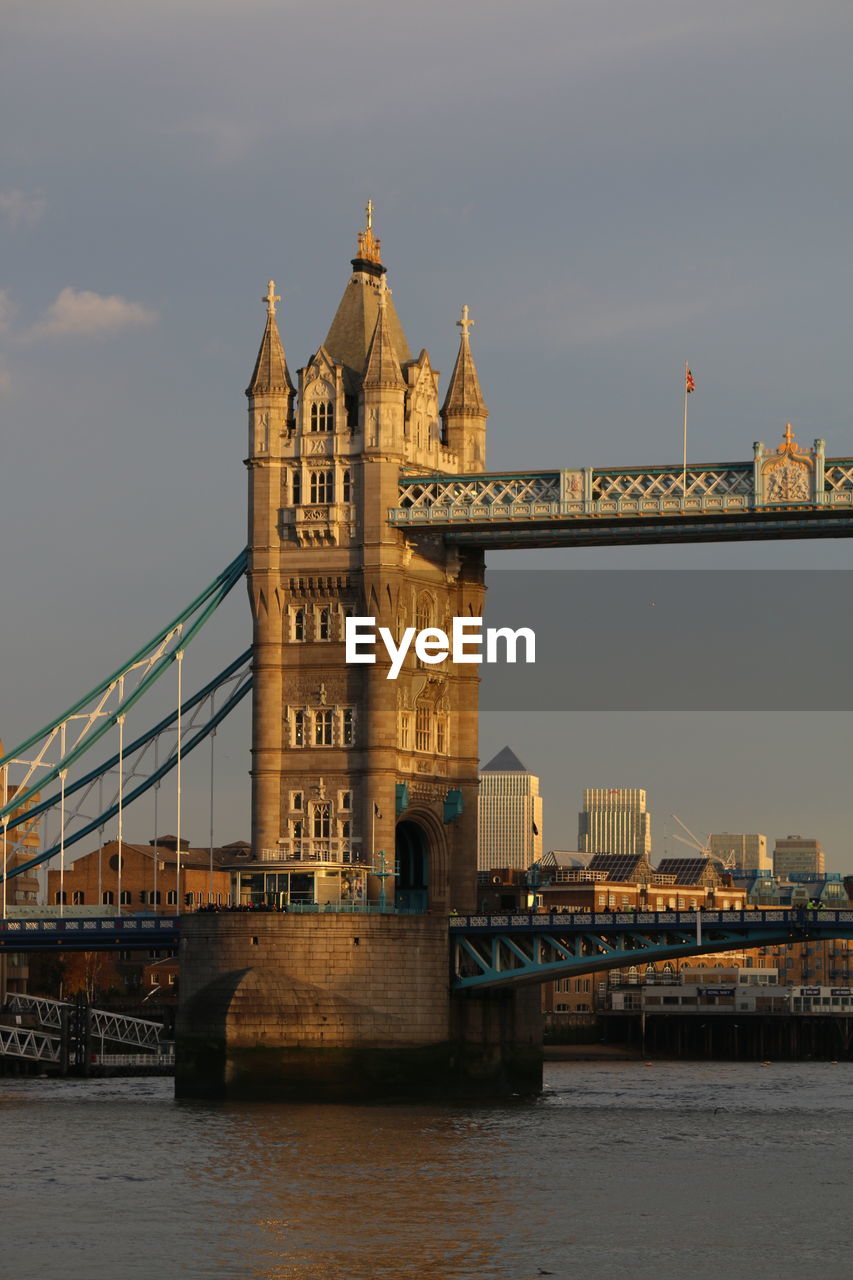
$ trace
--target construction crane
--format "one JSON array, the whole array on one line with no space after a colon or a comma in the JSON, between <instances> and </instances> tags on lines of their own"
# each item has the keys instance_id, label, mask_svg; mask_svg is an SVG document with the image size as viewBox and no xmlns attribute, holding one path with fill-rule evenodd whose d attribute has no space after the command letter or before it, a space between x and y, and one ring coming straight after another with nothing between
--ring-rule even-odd
<instances>
[{"instance_id":1,"label":"construction crane","mask_svg":"<svg viewBox=\"0 0 853 1280\"><path fill-rule=\"evenodd\" d=\"M704 857L711 858L722 866L723 870L730 871L734 870L736 863L735 855L732 850L724 857L713 854L709 846L710 833L704 845L676 814L672 812L671 817L678 823L690 838L689 840L677 833L673 833L674 839L692 848Z\"/></svg>"}]
</instances>

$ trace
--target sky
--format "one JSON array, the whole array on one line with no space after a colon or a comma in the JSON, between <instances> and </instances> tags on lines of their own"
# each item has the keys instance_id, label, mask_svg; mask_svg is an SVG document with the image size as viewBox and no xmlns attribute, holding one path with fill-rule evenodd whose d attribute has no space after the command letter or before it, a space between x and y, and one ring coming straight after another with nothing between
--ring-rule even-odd
<instances>
[{"instance_id":1,"label":"sky","mask_svg":"<svg viewBox=\"0 0 853 1280\"><path fill-rule=\"evenodd\" d=\"M698 387L690 399L689 454L696 461L748 460L755 439L774 447L789 420L803 443L825 437L829 456L853 456L849 385L851 266L850 246L853 13L848 1L536 0L434 0L428 8L403 1L151 0L136 6L99 0L4 0L0 21L0 540L2 555L0 734L11 747L114 669L215 577L245 544L245 390L263 327L265 282L274 276L289 366L299 368L322 341L347 280L366 201L371 197L396 306L414 352L425 346L446 379L455 356L460 305L471 306L472 344L489 413L489 467L507 469L663 463L680 458L683 369L688 359ZM543 782L546 847L573 848L584 786L643 786L649 792L655 856L674 853L672 811L703 838L713 829L813 835L824 841L832 870L853 872L850 812L850 710L765 710L755 707L677 710L483 712L481 759L509 744ZM492 568L677 570L836 570L842 592L851 548L843 541L492 554ZM241 713L217 735L215 842L248 837L248 715ZM238 588L193 647L184 678L199 684L250 642L246 594ZM208 840L210 759L186 762L184 828L198 844ZM802 662L792 639L789 679L801 686L821 680L820 661ZM125 816L131 839L151 838L150 812ZM727 606L709 587L708 614ZM767 643L786 647L784 626Z\"/></svg>"}]
</instances>

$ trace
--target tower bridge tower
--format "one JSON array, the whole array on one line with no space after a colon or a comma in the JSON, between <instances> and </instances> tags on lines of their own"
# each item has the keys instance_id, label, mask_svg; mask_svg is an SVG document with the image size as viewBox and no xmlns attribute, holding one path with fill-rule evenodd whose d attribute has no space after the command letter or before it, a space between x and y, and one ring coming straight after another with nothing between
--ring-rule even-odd
<instances>
[{"instance_id":1,"label":"tower bridge tower","mask_svg":"<svg viewBox=\"0 0 853 1280\"><path fill-rule=\"evenodd\" d=\"M487 414L470 348L468 311L462 309L459 350L442 405L437 374L425 349L414 357L394 306L369 208L345 290L324 342L293 378L277 325L275 285L269 282L265 330L249 387L249 594L253 618L252 867L240 872L241 890L316 908L312 911L195 914L182 920L181 996L176 1028L176 1090L180 1096L267 1097L298 1100L446 1096L470 1087L501 1093L535 1089L541 1081L541 1039L537 992L452 996L449 987L449 913L475 909L478 769L476 665L421 665L413 654L389 680L390 660L380 643L374 665L345 663L346 616L370 617L400 640L405 627L451 629L453 616L482 616L485 560L480 548L457 550L429 530L412 541L388 523L402 476L483 471Z\"/></svg>"},{"instance_id":2,"label":"tower bridge tower","mask_svg":"<svg viewBox=\"0 0 853 1280\"><path fill-rule=\"evenodd\" d=\"M386 879L385 894L400 907L445 912L473 907L476 881L477 743L477 667L419 666L412 652L396 680L387 679L390 661L380 644L375 665L345 665L344 628L346 615L371 616L399 639L406 626L450 628L453 615L480 616L483 608L483 553L478 549L457 552L433 534L413 543L387 522L387 510L396 505L400 474L482 472L487 414L470 348L468 308L463 308L459 351L441 409L438 376L425 349L414 357L392 299L369 209L345 290L324 341L293 379L277 326L275 286L270 281L265 329L249 388L249 590L254 626L254 706L252 740L252 848L293 901L332 902L378 894L373 873L385 866L400 875Z\"/></svg>"}]
</instances>

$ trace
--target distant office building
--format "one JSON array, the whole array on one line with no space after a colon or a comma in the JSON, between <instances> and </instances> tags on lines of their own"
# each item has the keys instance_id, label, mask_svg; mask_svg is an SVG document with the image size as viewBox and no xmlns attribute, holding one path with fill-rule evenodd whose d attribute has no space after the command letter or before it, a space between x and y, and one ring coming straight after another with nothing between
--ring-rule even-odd
<instances>
[{"instance_id":1,"label":"distant office building","mask_svg":"<svg viewBox=\"0 0 853 1280\"><path fill-rule=\"evenodd\" d=\"M825 872L825 855L819 840L804 837L797 835L790 835L785 838L778 838L775 843L773 858L773 870L775 877L786 876L798 873L809 873L822 876Z\"/></svg>"},{"instance_id":2,"label":"distant office building","mask_svg":"<svg viewBox=\"0 0 853 1280\"><path fill-rule=\"evenodd\" d=\"M724 832L710 834L709 847L712 856L719 859L736 872L771 871L771 860L768 853L766 836L758 833L732 833Z\"/></svg>"},{"instance_id":3,"label":"distant office building","mask_svg":"<svg viewBox=\"0 0 853 1280\"><path fill-rule=\"evenodd\" d=\"M478 849L478 870L505 869L524 869L542 858L542 799L539 793L539 778L530 772L509 747L505 747L480 771Z\"/></svg>"},{"instance_id":4,"label":"distant office building","mask_svg":"<svg viewBox=\"0 0 853 1280\"><path fill-rule=\"evenodd\" d=\"M578 848L586 852L630 855L641 854L648 856L651 851L651 816L646 809L647 797L645 789L599 789L583 790L583 811L579 814L578 831Z\"/></svg>"}]
</instances>

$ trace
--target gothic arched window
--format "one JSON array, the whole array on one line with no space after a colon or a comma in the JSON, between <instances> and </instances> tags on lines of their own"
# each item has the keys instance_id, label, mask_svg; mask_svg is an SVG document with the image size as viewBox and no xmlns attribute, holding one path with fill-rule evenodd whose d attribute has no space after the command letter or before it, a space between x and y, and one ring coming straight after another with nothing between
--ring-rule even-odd
<instances>
[{"instance_id":1,"label":"gothic arched window","mask_svg":"<svg viewBox=\"0 0 853 1280\"><path fill-rule=\"evenodd\" d=\"M318 401L311 404L310 425L310 432L315 433L328 433L334 430L334 408L331 401L322 402Z\"/></svg>"},{"instance_id":2,"label":"gothic arched window","mask_svg":"<svg viewBox=\"0 0 853 1280\"><path fill-rule=\"evenodd\" d=\"M331 803L316 803L313 807L313 820L312 824L313 836L316 839L328 839L331 834Z\"/></svg>"},{"instance_id":3,"label":"gothic arched window","mask_svg":"<svg viewBox=\"0 0 853 1280\"><path fill-rule=\"evenodd\" d=\"M420 751L430 751L432 744L432 714L429 706L417 705L415 715L415 750Z\"/></svg>"},{"instance_id":4,"label":"gothic arched window","mask_svg":"<svg viewBox=\"0 0 853 1280\"><path fill-rule=\"evenodd\" d=\"M418 631L424 630L428 628L432 625L432 602L431 597L425 593L418 597L416 616L416 627Z\"/></svg>"},{"instance_id":5,"label":"gothic arched window","mask_svg":"<svg viewBox=\"0 0 853 1280\"><path fill-rule=\"evenodd\" d=\"M423 593L418 597L416 609L416 627L418 632L425 630L433 626L433 602L431 597L427 593ZM418 656L416 663L419 668L428 665Z\"/></svg>"},{"instance_id":6,"label":"gothic arched window","mask_svg":"<svg viewBox=\"0 0 853 1280\"><path fill-rule=\"evenodd\" d=\"M326 504L334 501L334 472L329 470L311 471L310 476L310 500L312 504Z\"/></svg>"},{"instance_id":7,"label":"gothic arched window","mask_svg":"<svg viewBox=\"0 0 853 1280\"><path fill-rule=\"evenodd\" d=\"M294 641L299 642L303 641L305 637L305 613L304 609L300 608L295 611L293 618L293 637Z\"/></svg>"},{"instance_id":8,"label":"gothic arched window","mask_svg":"<svg viewBox=\"0 0 853 1280\"><path fill-rule=\"evenodd\" d=\"M323 608L319 611L318 622L318 638L321 640L329 640L331 633L331 625L330 612L329 608Z\"/></svg>"},{"instance_id":9,"label":"gothic arched window","mask_svg":"<svg viewBox=\"0 0 853 1280\"><path fill-rule=\"evenodd\" d=\"M333 745L333 728L334 714L332 710L325 710L315 712L315 745L320 746Z\"/></svg>"},{"instance_id":10,"label":"gothic arched window","mask_svg":"<svg viewBox=\"0 0 853 1280\"><path fill-rule=\"evenodd\" d=\"M351 471L348 469L344 471L342 479L342 501L346 503L351 502L352 498L352 490Z\"/></svg>"},{"instance_id":11,"label":"gothic arched window","mask_svg":"<svg viewBox=\"0 0 853 1280\"><path fill-rule=\"evenodd\" d=\"M292 473L292 505L297 506L301 504L301 496L302 490L301 477L301 473L299 469L295 469Z\"/></svg>"}]
</instances>

